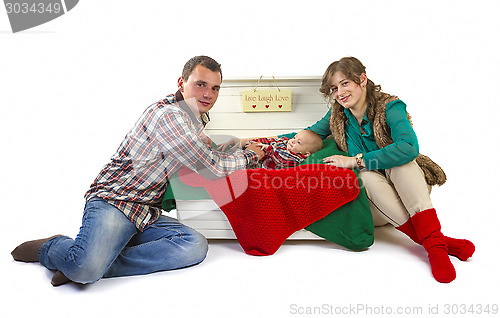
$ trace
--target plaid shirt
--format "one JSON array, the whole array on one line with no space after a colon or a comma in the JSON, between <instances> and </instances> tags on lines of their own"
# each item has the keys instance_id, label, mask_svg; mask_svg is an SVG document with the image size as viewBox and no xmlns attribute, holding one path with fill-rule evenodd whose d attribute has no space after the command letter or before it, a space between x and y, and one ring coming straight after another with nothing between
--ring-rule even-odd
<instances>
[{"instance_id":1,"label":"plaid shirt","mask_svg":"<svg viewBox=\"0 0 500 318\"><path fill-rule=\"evenodd\" d=\"M170 95L147 108L123 141L109 163L103 168L84 196L87 200L93 196L98 196L120 209L135 226L141 231L148 225L157 220L161 213L161 203L168 181L168 177L177 171L183 165L194 171L206 170L218 177L225 176L236 170L245 168L257 160L257 155L252 151L241 151L231 154L215 151L202 142L199 136L208 120L207 113L197 118L182 99L182 95L178 92L174 95Z\"/></svg>"},{"instance_id":2,"label":"plaid shirt","mask_svg":"<svg viewBox=\"0 0 500 318\"><path fill-rule=\"evenodd\" d=\"M268 145L270 146L266 148L266 153L264 158L261 164L262 167L268 169L279 169L297 166L304 160L305 160L306 156L296 153L287 150L287 143L290 138L284 137L279 138L259 138L251 140L252 142L256 142Z\"/></svg>"}]
</instances>

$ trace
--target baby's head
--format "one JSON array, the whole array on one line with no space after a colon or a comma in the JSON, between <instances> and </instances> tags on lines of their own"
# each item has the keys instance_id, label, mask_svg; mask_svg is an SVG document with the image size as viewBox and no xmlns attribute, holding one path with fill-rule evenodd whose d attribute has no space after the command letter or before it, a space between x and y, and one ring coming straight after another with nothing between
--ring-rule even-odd
<instances>
[{"instance_id":1,"label":"baby's head","mask_svg":"<svg viewBox=\"0 0 500 318\"><path fill-rule=\"evenodd\" d=\"M322 148L323 144L322 140L319 135L309 130L303 130L298 132L294 137L287 142L287 150L292 152L301 154L306 156L306 157Z\"/></svg>"}]
</instances>

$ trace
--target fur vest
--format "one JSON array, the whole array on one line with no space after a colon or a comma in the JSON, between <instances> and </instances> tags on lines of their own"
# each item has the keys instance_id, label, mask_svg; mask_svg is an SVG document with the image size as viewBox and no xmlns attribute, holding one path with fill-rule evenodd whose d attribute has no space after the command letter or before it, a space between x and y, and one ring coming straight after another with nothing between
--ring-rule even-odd
<instances>
[{"instance_id":1,"label":"fur vest","mask_svg":"<svg viewBox=\"0 0 500 318\"><path fill-rule=\"evenodd\" d=\"M368 118L373 121L374 140L379 148L385 147L393 143L389 126L387 125L385 112L387 104L399 98L385 93L381 93L381 95L374 107L368 107ZM347 121L347 117L344 112L344 108L336 102L332 107L330 122L330 128L333 137L339 149L348 153L347 144L345 138L345 126ZM426 156L419 154L416 161L424 173L427 184L440 186L446 182L446 176L442 168ZM411 117L408 113L408 118L411 124Z\"/></svg>"}]
</instances>

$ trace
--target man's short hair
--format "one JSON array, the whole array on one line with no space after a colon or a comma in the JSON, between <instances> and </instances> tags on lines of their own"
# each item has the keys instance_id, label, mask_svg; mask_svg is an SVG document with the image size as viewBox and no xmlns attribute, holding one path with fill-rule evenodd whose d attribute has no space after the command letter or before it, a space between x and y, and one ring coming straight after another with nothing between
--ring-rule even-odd
<instances>
[{"instance_id":1,"label":"man's short hair","mask_svg":"<svg viewBox=\"0 0 500 318\"><path fill-rule=\"evenodd\" d=\"M221 78L222 80L222 76L221 65L213 59L207 56L196 56L187 61L187 62L184 66L182 73L182 78L187 81L189 77L197 65L200 65L208 69L213 72L218 72L221 74Z\"/></svg>"}]
</instances>

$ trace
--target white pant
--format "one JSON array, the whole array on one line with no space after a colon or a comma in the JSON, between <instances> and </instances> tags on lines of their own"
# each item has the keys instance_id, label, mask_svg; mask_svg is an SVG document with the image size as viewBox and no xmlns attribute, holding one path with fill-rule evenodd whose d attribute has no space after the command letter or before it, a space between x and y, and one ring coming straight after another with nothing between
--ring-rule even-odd
<instances>
[{"instance_id":1,"label":"white pant","mask_svg":"<svg viewBox=\"0 0 500 318\"><path fill-rule=\"evenodd\" d=\"M360 171L359 175L365 188L373 218L375 226L381 226L390 223L396 227L402 225L415 213L429 209L433 207L430 197L430 193L431 187L427 185L423 172L416 162L414 161L404 165L385 170L385 175L376 170L371 171L365 170Z\"/></svg>"}]
</instances>

